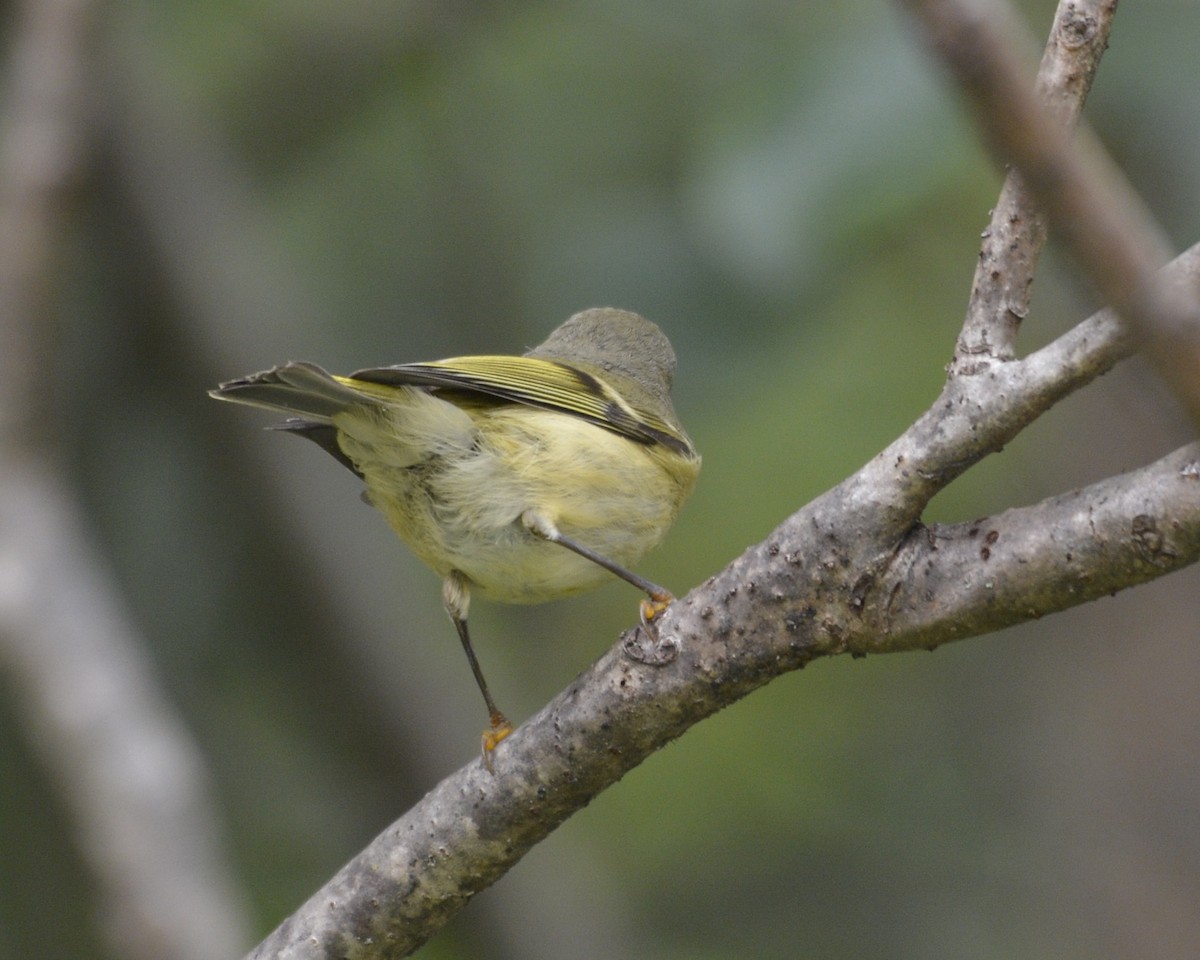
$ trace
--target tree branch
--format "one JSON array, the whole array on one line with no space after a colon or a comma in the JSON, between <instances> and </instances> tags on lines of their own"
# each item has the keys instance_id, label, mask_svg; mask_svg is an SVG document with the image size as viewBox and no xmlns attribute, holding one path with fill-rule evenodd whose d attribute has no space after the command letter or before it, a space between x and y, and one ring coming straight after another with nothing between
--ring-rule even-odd
<instances>
[{"instance_id":1,"label":"tree branch","mask_svg":"<svg viewBox=\"0 0 1200 960\"><path fill-rule=\"evenodd\" d=\"M1041 239L1019 184L1006 188L1014 206L1001 215L949 377L939 399L909 430L858 472L787 519L768 537L671 607L660 621L657 652L676 651L656 666L646 663L646 636L636 628L496 750L494 777L476 761L445 780L352 861L252 953L253 958L401 957L421 946L458 909L591 798L689 727L775 678L820 657L929 648L1056 612L1200 560L1200 445L1189 445L1138 471L973 523L923 526L919 518L930 498L982 457L997 450L1062 397L1086 384L1133 350L1133 337L1105 310L1024 359L1014 361L1014 340ZM1055 32L1081 31L1087 52L1049 51L1043 66L1042 93L1058 100L1058 123L1074 120L1104 41L1075 18L1086 8L1104 17L1103 33L1112 7L1063 3ZM1195 281L1200 272L1199 244L1170 264L1168 278Z\"/></svg>"},{"instance_id":2,"label":"tree branch","mask_svg":"<svg viewBox=\"0 0 1200 960\"><path fill-rule=\"evenodd\" d=\"M1200 558L1200 444L1190 444L1146 467L1025 507L970 522L917 529L901 548L877 594L885 606L878 614L882 629L880 644L888 653L911 646L932 648L940 643L995 630L1096 599L1180 568Z\"/></svg>"},{"instance_id":3,"label":"tree branch","mask_svg":"<svg viewBox=\"0 0 1200 960\"><path fill-rule=\"evenodd\" d=\"M770 537L669 609L660 629L681 646L679 657L667 666L646 666L624 653L630 634L510 737L496 753L494 777L477 760L446 779L357 856L249 956L255 958L402 957L415 950L475 894L496 880L569 815L689 727L775 678L824 655L894 652L935 646L1062 610L1200 560L1200 445L1190 445L1142 470L982 522L918 529L884 556L854 528L854 483L846 482L792 517Z\"/></svg>"}]
</instances>

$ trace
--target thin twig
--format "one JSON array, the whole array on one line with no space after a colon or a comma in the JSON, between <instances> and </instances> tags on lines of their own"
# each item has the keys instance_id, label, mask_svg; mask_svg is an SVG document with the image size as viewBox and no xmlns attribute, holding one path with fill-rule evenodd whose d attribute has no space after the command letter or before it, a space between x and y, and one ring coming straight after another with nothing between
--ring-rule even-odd
<instances>
[{"instance_id":1,"label":"thin twig","mask_svg":"<svg viewBox=\"0 0 1200 960\"><path fill-rule=\"evenodd\" d=\"M1027 314L1035 269L1046 239L1046 220L1017 170L1009 170L983 237L966 316L950 369L951 375L968 375L994 359L1007 361L1016 355L1016 339L1020 324ZM1075 128L1107 43L1116 9L1116 0L1060 0L1036 79L1035 92L1063 131Z\"/></svg>"},{"instance_id":2,"label":"thin twig","mask_svg":"<svg viewBox=\"0 0 1200 960\"><path fill-rule=\"evenodd\" d=\"M1157 270L1171 259L1172 253L1163 233L1141 201L1086 127L1080 127L1074 142L1039 101L1029 77L1013 16L999 0L900 0L920 18L934 50L960 83L986 140L1000 163L1013 162L1071 253L1109 303L1134 330L1151 359L1200 425L1200 296L1197 289L1163 282Z\"/></svg>"}]
</instances>

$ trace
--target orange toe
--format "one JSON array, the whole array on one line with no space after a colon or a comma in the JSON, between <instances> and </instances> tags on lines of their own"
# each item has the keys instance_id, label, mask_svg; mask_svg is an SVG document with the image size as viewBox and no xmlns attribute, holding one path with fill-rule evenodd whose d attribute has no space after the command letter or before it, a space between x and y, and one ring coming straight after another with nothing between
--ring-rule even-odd
<instances>
[{"instance_id":1,"label":"orange toe","mask_svg":"<svg viewBox=\"0 0 1200 960\"><path fill-rule=\"evenodd\" d=\"M494 773L492 758L492 753L498 744L510 735L514 729L511 723L501 714L496 713L491 719L491 726L482 733L482 759L485 767L489 773Z\"/></svg>"},{"instance_id":2,"label":"orange toe","mask_svg":"<svg viewBox=\"0 0 1200 960\"><path fill-rule=\"evenodd\" d=\"M658 618L675 600L674 596L668 593L664 593L647 598L641 601L640 612L642 623L648 625Z\"/></svg>"}]
</instances>

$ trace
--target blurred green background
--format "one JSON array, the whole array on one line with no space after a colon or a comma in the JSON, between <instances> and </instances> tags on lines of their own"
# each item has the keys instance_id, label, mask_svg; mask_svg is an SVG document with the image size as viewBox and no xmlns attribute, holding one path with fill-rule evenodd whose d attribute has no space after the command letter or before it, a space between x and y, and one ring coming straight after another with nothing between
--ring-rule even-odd
<instances>
[{"instance_id":1,"label":"blurred green background","mask_svg":"<svg viewBox=\"0 0 1200 960\"><path fill-rule=\"evenodd\" d=\"M611 305L638 310L664 327L679 353L676 405L705 459L699 488L645 574L683 593L879 451L936 397L964 309L978 242L1000 182L947 86L895 9L885 2L404 2L396 0L131 0L98 12L93 155L77 194L58 300L56 367L45 376L80 499L170 696L204 753L219 805L225 849L259 938L439 779L474 757L484 715L433 577L359 500L356 479L313 447L258 429L271 419L208 400L215 382L296 358L339 370L473 352L520 352L581 307ZM574 817L423 950L425 958L822 958L1191 957L1200 938L1200 577L1195 569L1073 612L927 654L832 660L787 677L691 731ZM1123 6L1086 114L1181 248L1200 239L1200 4L1162 0ZM54 781L39 766L16 690L0 684L0 956L106 958L97 904ZM1135 362L1070 400L935 501L930 519L969 519L1136 467L1186 441L1182 420ZM619 585L539 608L472 607L476 645L496 697L515 720L529 716L605 649L636 614L635 593ZM1039 276L1022 349L1043 344L1095 308L1090 289L1052 249ZM1025 2L1030 29L1043 38L1054 4Z\"/></svg>"}]
</instances>

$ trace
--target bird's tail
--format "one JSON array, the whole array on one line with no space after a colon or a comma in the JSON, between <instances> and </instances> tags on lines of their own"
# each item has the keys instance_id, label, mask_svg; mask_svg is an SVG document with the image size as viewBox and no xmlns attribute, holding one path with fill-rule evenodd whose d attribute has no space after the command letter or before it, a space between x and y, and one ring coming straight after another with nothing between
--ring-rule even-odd
<instances>
[{"instance_id":1,"label":"bird's tail","mask_svg":"<svg viewBox=\"0 0 1200 960\"><path fill-rule=\"evenodd\" d=\"M298 415L306 421L327 425L333 416L353 406L374 405L381 400L369 392L355 389L343 378L336 377L315 364L304 362L291 362L271 369L224 383L209 393L214 398Z\"/></svg>"},{"instance_id":2,"label":"bird's tail","mask_svg":"<svg viewBox=\"0 0 1200 960\"><path fill-rule=\"evenodd\" d=\"M275 425L274 429L295 433L316 443L349 469L361 477L361 472L340 447L337 428L331 422L334 416L352 407L371 406L384 403L386 399L385 388L365 384L363 389L355 389L354 381L330 374L315 364L304 362L292 362L271 369L224 383L209 392L213 398L293 414L287 420Z\"/></svg>"}]
</instances>

